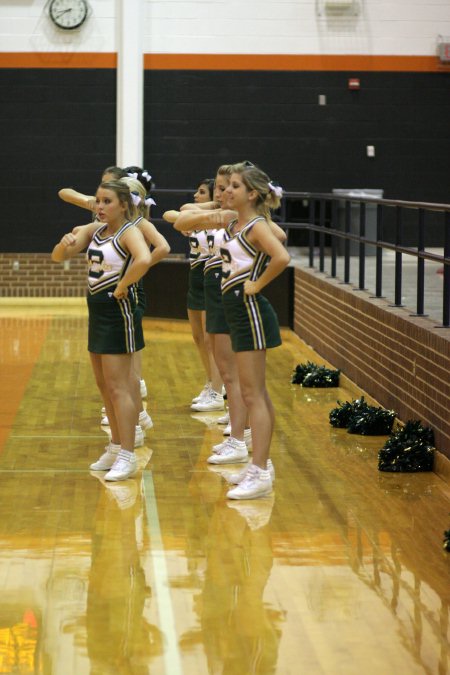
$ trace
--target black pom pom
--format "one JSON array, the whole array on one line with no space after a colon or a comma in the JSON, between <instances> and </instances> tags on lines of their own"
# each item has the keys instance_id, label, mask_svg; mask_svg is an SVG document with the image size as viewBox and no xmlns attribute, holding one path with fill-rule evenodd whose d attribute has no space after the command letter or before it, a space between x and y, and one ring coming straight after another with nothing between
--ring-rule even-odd
<instances>
[{"instance_id":1,"label":"black pom pom","mask_svg":"<svg viewBox=\"0 0 450 675\"><path fill-rule=\"evenodd\" d=\"M362 398L348 402L343 403L338 400L338 406L330 411L329 416L330 425L337 428L347 428L354 417L363 413L366 412L369 407L362 396Z\"/></svg>"},{"instance_id":2,"label":"black pom pom","mask_svg":"<svg viewBox=\"0 0 450 675\"><path fill-rule=\"evenodd\" d=\"M378 467L379 471L400 472L432 471L434 458L434 435L432 429L427 427L423 427L419 421L409 420L403 428L396 432L388 439L383 447L379 452L378 459Z\"/></svg>"},{"instance_id":3,"label":"black pom pom","mask_svg":"<svg viewBox=\"0 0 450 675\"><path fill-rule=\"evenodd\" d=\"M295 369L292 375L291 382L293 384L299 384L304 387L326 388L337 387L339 386L339 380L340 370L333 370L329 369L324 366L320 366L309 361L305 364L298 364Z\"/></svg>"},{"instance_id":4,"label":"black pom pom","mask_svg":"<svg viewBox=\"0 0 450 675\"><path fill-rule=\"evenodd\" d=\"M396 414L393 410L388 410L378 407L368 406L368 409L357 414L352 417L348 426L348 433L366 435L390 435Z\"/></svg>"},{"instance_id":5,"label":"black pom pom","mask_svg":"<svg viewBox=\"0 0 450 675\"><path fill-rule=\"evenodd\" d=\"M333 427L342 428L348 428L349 433L364 435L387 435L391 433L394 420L396 416L395 412L391 410L387 410L381 407L369 406L362 396L361 398L353 401L342 403L338 401L339 406L330 411L329 416L330 423Z\"/></svg>"}]
</instances>

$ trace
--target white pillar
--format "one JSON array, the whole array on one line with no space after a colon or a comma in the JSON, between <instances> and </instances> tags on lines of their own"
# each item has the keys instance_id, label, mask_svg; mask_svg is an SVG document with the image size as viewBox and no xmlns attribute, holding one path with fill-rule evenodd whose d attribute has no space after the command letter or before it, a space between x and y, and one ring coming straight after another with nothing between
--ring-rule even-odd
<instances>
[{"instance_id":1,"label":"white pillar","mask_svg":"<svg viewBox=\"0 0 450 675\"><path fill-rule=\"evenodd\" d=\"M143 158L143 47L144 13L144 0L116 0L116 22L118 58L117 67L117 88L116 149L116 164L120 166L135 165L142 166Z\"/></svg>"}]
</instances>

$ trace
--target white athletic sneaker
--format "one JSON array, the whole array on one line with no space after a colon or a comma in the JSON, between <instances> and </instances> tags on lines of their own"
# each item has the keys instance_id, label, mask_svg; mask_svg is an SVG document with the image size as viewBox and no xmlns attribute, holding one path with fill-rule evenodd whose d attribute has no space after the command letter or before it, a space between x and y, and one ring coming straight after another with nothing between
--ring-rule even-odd
<instances>
[{"instance_id":1,"label":"white athletic sneaker","mask_svg":"<svg viewBox=\"0 0 450 675\"><path fill-rule=\"evenodd\" d=\"M230 421L229 412L226 413L226 414L220 417L216 420L218 424L223 425L229 425Z\"/></svg>"},{"instance_id":2,"label":"white athletic sneaker","mask_svg":"<svg viewBox=\"0 0 450 675\"><path fill-rule=\"evenodd\" d=\"M207 460L208 463L215 464L219 464L240 463L248 461L248 453L246 445L244 441L240 441L230 436L222 445L221 450L216 450Z\"/></svg>"},{"instance_id":3,"label":"white athletic sneaker","mask_svg":"<svg viewBox=\"0 0 450 675\"><path fill-rule=\"evenodd\" d=\"M145 439L144 433L140 425L135 426L135 438L134 447L140 447L144 445Z\"/></svg>"},{"instance_id":4,"label":"white athletic sneaker","mask_svg":"<svg viewBox=\"0 0 450 675\"><path fill-rule=\"evenodd\" d=\"M153 423L152 419L146 410L142 410L139 414L139 426L144 430L148 430L152 428L153 428Z\"/></svg>"},{"instance_id":5,"label":"white athletic sneaker","mask_svg":"<svg viewBox=\"0 0 450 675\"><path fill-rule=\"evenodd\" d=\"M250 428L244 430L244 439L247 444L248 447L251 447L252 443L252 439L251 430ZM229 423L225 428L223 431L223 435L226 436L230 436L231 434L231 423Z\"/></svg>"},{"instance_id":6,"label":"white athletic sneaker","mask_svg":"<svg viewBox=\"0 0 450 675\"><path fill-rule=\"evenodd\" d=\"M146 380L140 379L140 394L141 398L147 398L147 394L148 395L146 384L145 381Z\"/></svg>"},{"instance_id":7,"label":"white athletic sneaker","mask_svg":"<svg viewBox=\"0 0 450 675\"><path fill-rule=\"evenodd\" d=\"M234 437L230 436L222 442L218 444L214 445L212 449L213 453L220 453L223 448L227 447L227 446L231 437L235 441ZM245 442L248 450L251 446L252 442L251 435L251 429L245 429L244 434L243 442Z\"/></svg>"},{"instance_id":8,"label":"white athletic sneaker","mask_svg":"<svg viewBox=\"0 0 450 675\"><path fill-rule=\"evenodd\" d=\"M231 437L230 437L218 444L213 445L212 450L213 453L216 454L220 453L222 450L228 447L229 443Z\"/></svg>"},{"instance_id":9,"label":"white athletic sneaker","mask_svg":"<svg viewBox=\"0 0 450 675\"><path fill-rule=\"evenodd\" d=\"M240 484L245 477L249 468L252 465L250 464L240 471L235 473L231 472L224 476L229 483L236 485ZM275 470L271 459L268 459L267 464L267 470L269 471L272 482L272 484L275 480Z\"/></svg>"},{"instance_id":10,"label":"white athletic sneaker","mask_svg":"<svg viewBox=\"0 0 450 675\"><path fill-rule=\"evenodd\" d=\"M106 408L103 406L101 410L101 426L109 426L109 422L108 418L106 414Z\"/></svg>"},{"instance_id":11,"label":"white athletic sneaker","mask_svg":"<svg viewBox=\"0 0 450 675\"><path fill-rule=\"evenodd\" d=\"M119 452L121 448L120 444L115 444L111 442L105 446L105 451L98 460L90 465L90 469L94 471L108 471L113 465L117 458Z\"/></svg>"},{"instance_id":12,"label":"white athletic sneaker","mask_svg":"<svg viewBox=\"0 0 450 675\"><path fill-rule=\"evenodd\" d=\"M253 499L270 495L272 488L272 482L269 471L261 469L252 463L248 469L246 475L238 485L227 492L227 498L232 499Z\"/></svg>"},{"instance_id":13,"label":"white athletic sneaker","mask_svg":"<svg viewBox=\"0 0 450 675\"><path fill-rule=\"evenodd\" d=\"M137 470L137 460L135 454L126 450L121 449L118 454L117 458L110 470L105 477L105 481L116 481L125 480L133 476Z\"/></svg>"},{"instance_id":14,"label":"white athletic sneaker","mask_svg":"<svg viewBox=\"0 0 450 675\"><path fill-rule=\"evenodd\" d=\"M204 397L203 399L198 402L191 405L191 409L197 411L201 412L217 410L224 410L224 400L221 394L211 390L208 396Z\"/></svg>"},{"instance_id":15,"label":"white athletic sneaker","mask_svg":"<svg viewBox=\"0 0 450 675\"><path fill-rule=\"evenodd\" d=\"M210 382L207 382L204 386L201 392L197 396L192 399L191 403L196 403L203 399L206 396L212 391L211 384Z\"/></svg>"}]
</instances>

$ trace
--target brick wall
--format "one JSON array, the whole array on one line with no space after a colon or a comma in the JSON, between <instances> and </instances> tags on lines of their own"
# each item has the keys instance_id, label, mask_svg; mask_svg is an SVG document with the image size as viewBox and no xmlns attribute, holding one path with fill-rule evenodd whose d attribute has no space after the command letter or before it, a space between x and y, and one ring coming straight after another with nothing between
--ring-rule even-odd
<instances>
[{"instance_id":1,"label":"brick wall","mask_svg":"<svg viewBox=\"0 0 450 675\"><path fill-rule=\"evenodd\" d=\"M406 310L390 307L385 300L371 298L367 293L354 290L315 271L297 268L295 272L294 330L303 340L371 396L382 406L397 411L400 420L419 419L434 430L437 449L450 459L450 329L437 328L434 321L410 316Z\"/></svg>"},{"instance_id":2,"label":"brick wall","mask_svg":"<svg viewBox=\"0 0 450 675\"><path fill-rule=\"evenodd\" d=\"M85 254L81 254L64 264L52 262L48 253L0 253L0 297L73 297L84 296L86 292L86 265Z\"/></svg>"}]
</instances>

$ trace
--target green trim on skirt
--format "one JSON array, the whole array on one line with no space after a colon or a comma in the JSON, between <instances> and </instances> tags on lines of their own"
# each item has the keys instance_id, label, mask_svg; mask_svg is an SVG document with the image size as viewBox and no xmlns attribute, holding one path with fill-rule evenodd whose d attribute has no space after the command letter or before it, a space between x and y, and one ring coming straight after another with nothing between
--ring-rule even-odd
<instances>
[{"instance_id":1,"label":"green trim on skirt","mask_svg":"<svg viewBox=\"0 0 450 675\"><path fill-rule=\"evenodd\" d=\"M262 294L250 295L245 295L242 283L225 292L222 298L226 319L230 328L232 346L233 352L262 350L276 347L282 344L277 315L269 301Z\"/></svg>"},{"instance_id":2,"label":"green trim on skirt","mask_svg":"<svg viewBox=\"0 0 450 675\"><path fill-rule=\"evenodd\" d=\"M206 317L206 332L212 334L229 334L230 330L226 320L222 301L221 284L222 278L221 267L215 267L205 273L204 282Z\"/></svg>"},{"instance_id":3,"label":"green trim on skirt","mask_svg":"<svg viewBox=\"0 0 450 675\"><path fill-rule=\"evenodd\" d=\"M133 353L140 350L145 346L140 312L131 296L124 300L116 300L110 291L87 296L87 301L89 314L88 337L88 352L102 354L112 354Z\"/></svg>"},{"instance_id":4,"label":"green trim on skirt","mask_svg":"<svg viewBox=\"0 0 450 675\"><path fill-rule=\"evenodd\" d=\"M204 283L204 262L198 264L194 267L190 267L189 274L187 301L187 309L196 310L200 311L205 310Z\"/></svg>"}]
</instances>

